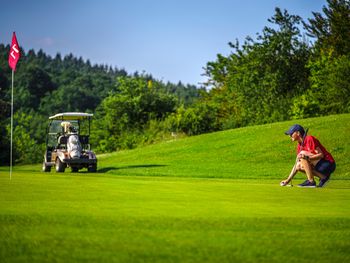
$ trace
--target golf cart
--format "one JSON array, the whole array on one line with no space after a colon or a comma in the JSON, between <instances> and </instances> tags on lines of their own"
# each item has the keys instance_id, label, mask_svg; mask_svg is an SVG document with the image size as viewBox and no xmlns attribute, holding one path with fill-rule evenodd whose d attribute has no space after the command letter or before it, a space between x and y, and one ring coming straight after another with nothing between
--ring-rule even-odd
<instances>
[{"instance_id":1,"label":"golf cart","mask_svg":"<svg viewBox=\"0 0 350 263\"><path fill-rule=\"evenodd\" d=\"M47 129L46 148L42 170L45 172L51 172L51 167L55 166L56 172L64 172L66 167L70 167L72 172L78 172L79 169L86 168L90 172L96 172L97 168L97 161L96 156L90 149L89 139L90 133L90 125L93 114L74 112L68 112L66 113L60 113L53 116L49 117L49 123Z\"/></svg>"}]
</instances>

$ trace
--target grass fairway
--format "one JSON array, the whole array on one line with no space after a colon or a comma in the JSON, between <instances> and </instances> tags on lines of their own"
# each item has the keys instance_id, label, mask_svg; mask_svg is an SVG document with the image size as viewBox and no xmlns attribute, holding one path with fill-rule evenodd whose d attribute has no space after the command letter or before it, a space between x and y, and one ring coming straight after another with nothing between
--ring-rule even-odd
<instances>
[{"instance_id":1,"label":"grass fairway","mask_svg":"<svg viewBox=\"0 0 350 263\"><path fill-rule=\"evenodd\" d=\"M325 189L305 189L294 187L280 187L277 182L289 173L294 160L294 146L282 133L292 122L252 127L194 137L134 150L99 156L99 172L95 174L67 172L63 174L39 172L41 166L17 166L10 181L7 167L0 168L0 262L7 262L319 262L350 262L350 207L349 152L349 114L301 121L310 127L310 132L317 135L334 155L338 165L337 170ZM294 183L302 182L303 178L298 176Z\"/></svg>"}]
</instances>

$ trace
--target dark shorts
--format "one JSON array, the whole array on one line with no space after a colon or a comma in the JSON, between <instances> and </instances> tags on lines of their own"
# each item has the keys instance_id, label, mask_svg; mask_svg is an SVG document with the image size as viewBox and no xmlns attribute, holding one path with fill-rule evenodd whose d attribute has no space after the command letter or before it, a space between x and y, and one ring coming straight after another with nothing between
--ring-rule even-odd
<instances>
[{"instance_id":1,"label":"dark shorts","mask_svg":"<svg viewBox=\"0 0 350 263\"><path fill-rule=\"evenodd\" d=\"M334 161L333 163L326 160L321 159L317 164L315 168L315 170L319 172L324 175L328 176L332 173L333 173L336 167L336 165Z\"/></svg>"}]
</instances>

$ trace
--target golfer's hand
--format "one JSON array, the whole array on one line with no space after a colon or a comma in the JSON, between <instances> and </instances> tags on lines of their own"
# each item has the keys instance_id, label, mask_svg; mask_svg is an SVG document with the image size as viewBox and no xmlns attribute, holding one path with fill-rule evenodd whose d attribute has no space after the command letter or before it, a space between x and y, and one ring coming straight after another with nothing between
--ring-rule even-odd
<instances>
[{"instance_id":1,"label":"golfer's hand","mask_svg":"<svg viewBox=\"0 0 350 263\"><path fill-rule=\"evenodd\" d=\"M280 183L281 186L284 186L288 184L290 182L287 180L282 180Z\"/></svg>"},{"instance_id":2,"label":"golfer's hand","mask_svg":"<svg viewBox=\"0 0 350 263\"><path fill-rule=\"evenodd\" d=\"M303 159L308 160L310 159L310 156L303 154L299 154L298 157L299 159Z\"/></svg>"}]
</instances>

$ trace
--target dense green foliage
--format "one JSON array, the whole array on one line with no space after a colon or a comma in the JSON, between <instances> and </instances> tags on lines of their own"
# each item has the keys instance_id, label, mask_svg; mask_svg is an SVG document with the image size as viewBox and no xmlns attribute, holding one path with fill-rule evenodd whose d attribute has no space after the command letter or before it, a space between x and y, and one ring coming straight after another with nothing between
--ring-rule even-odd
<instances>
[{"instance_id":1,"label":"dense green foliage","mask_svg":"<svg viewBox=\"0 0 350 263\"><path fill-rule=\"evenodd\" d=\"M228 56L219 55L216 61L207 63L206 70L209 80L207 84L212 87L208 100L208 104L217 104L217 114L220 118L218 123L224 127L236 127L259 123L266 123L281 120L348 112L350 111L350 81L349 77L350 41L350 6L349 1L341 0L328 0L328 6L323 8L324 15L317 13L306 23L298 16L292 15L277 8L274 16L269 21L272 26L264 28L262 34L258 34L256 41L249 36L241 47L238 42L231 45L233 52ZM300 30L302 23L309 36L314 37L313 43L308 42Z\"/></svg>"},{"instance_id":2,"label":"dense green foliage","mask_svg":"<svg viewBox=\"0 0 350 263\"><path fill-rule=\"evenodd\" d=\"M283 133L294 121L248 127L184 138L136 149L112 153L99 156L100 167L97 173L91 174L85 172L57 174L40 172L40 165L15 166L11 181L6 167L0 167L0 257L3 262L253 262L348 262L350 258L350 180L350 169L348 132L350 127L350 113L302 120L301 124L310 128L309 133L315 135L332 153L337 161L337 168L325 188L304 189L296 187L279 187L279 181L287 176L294 162L295 144ZM293 184L301 183L306 176L298 174Z\"/></svg>"},{"instance_id":3,"label":"dense green foliage","mask_svg":"<svg viewBox=\"0 0 350 263\"><path fill-rule=\"evenodd\" d=\"M122 78L118 79L118 84L116 92L110 94L101 104L97 110L98 113L96 117L99 121L95 123L95 132L98 136L94 140L99 142L98 149L104 152L110 152L120 148L133 148L143 142L139 140L147 140L153 138L144 138L148 135L144 131L148 129L151 121L160 121L165 119L168 114L174 112L178 101L175 96L164 91L163 87L159 83L149 80L147 81L143 78L136 77L134 78Z\"/></svg>"},{"instance_id":4,"label":"dense green foliage","mask_svg":"<svg viewBox=\"0 0 350 263\"><path fill-rule=\"evenodd\" d=\"M41 158L40 153L44 140L47 117L59 112L80 111L96 113L92 137L93 148L99 152L110 152L122 149L131 148L184 135L193 135L257 124L350 112L350 3L345 0L328 0L321 13L313 13L313 17L304 22L299 16L289 14L287 10L276 8L274 16L268 19L269 25L264 27L255 39L248 36L242 45L237 41L229 44L233 51L227 57L219 53L216 61L208 62L203 72L209 79L200 89L190 85L163 83L144 73L128 74L125 70L101 65L94 65L70 54L62 58L58 53L54 59L40 51L36 53L32 50L24 52L15 75L15 141L14 154L16 162L38 162ZM11 73L7 63L9 46L0 45L0 122L1 126L0 157L1 164L8 162L9 127Z\"/></svg>"},{"instance_id":5,"label":"dense green foliage","mask_svg":"<svg viewBox=\"0 0 350 263\"><path fill-rule=\"evenodd\" d=\"M85 61L81 58L76 58L71 54L62 58L58 53L54 59L40 51L36 53L32 49L27 52L22 49L22 57L18 64L14 81L14 161L23 163L41 162L47 122L48 117L60 112L97 112L95 126L97 139L94 146L98 151L111 151L121 148L133 148L142 140L143 131L150 121L156 121L164 119L167 114L175 111L176 107L192 104L199 96L200 90L192 85L165 83L156 80L150 75L135 73L129 76L126 71L102 65L91 65L89 61ZM0 115L1 131L0 146L1 150L0 161L3 165L9 161L11 82L11 73L7 63L9 46L0 45L0 104L1 108ZM110 141L111 137L117 139L110 145L105 145L106 140ZM120 131L126 127L124 131L125 137L121 137Z\"/></svg>"}]
</instances>

